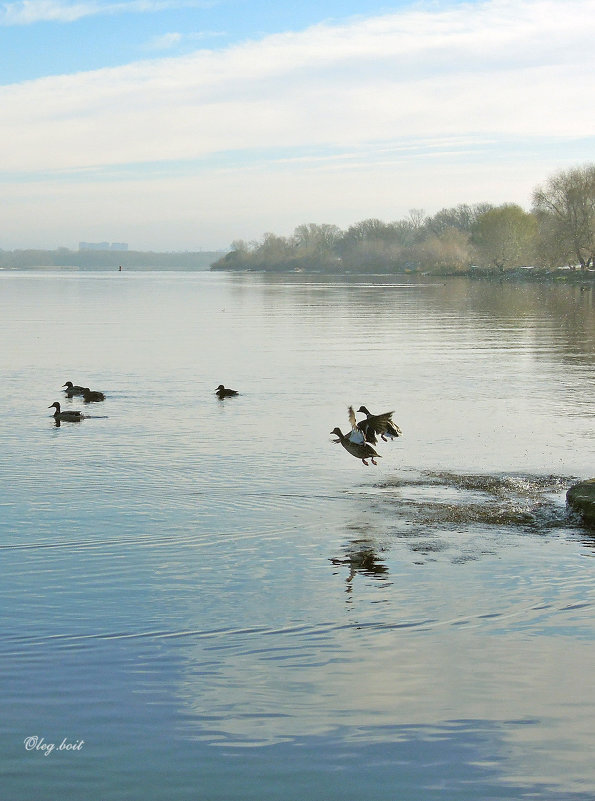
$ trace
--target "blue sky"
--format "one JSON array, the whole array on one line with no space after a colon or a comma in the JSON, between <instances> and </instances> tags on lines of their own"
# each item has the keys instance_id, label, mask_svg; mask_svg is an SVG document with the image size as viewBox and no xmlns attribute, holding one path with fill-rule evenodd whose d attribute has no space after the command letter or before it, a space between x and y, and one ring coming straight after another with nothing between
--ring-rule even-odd
<instances>
[{"instance_id":1,"label":"blue sky","mask_svg":"<svg viewBox=\"0 0 595 801\"><path fill-rule=\"evenodd\" d=\"M517 202L528 209L532 189L555 171L595 159L594 60L595 0L433 0L426 2L322 1L291 4L250 0L76 0L0 2L0 100L3 120L0 136L3 226L0 232L0 248L77 246L79 241L127 241L132 249L183 250L225 248L235 239L259 239L266 230L288 235L302 222L334 223L342 227L371 216L394 221L416 207L430 213L463 202Z\"/></svg>"}]
</instances>

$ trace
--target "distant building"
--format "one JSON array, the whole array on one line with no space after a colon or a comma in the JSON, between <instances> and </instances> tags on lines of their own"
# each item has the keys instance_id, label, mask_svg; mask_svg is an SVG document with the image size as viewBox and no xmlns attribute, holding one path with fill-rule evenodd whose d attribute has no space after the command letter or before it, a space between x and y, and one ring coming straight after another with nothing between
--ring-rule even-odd
<instances>
[{"instance_id":1,"label":"distant building","mask_svg":"<svg viewBox=\"0 0 595 801\"><path fill-rule=\"evenodd\" d=\"M128 243L118 243L100 242L96 243L86 242L79 242L79 251L128 251Z\"/></svg>"}]
</instances>

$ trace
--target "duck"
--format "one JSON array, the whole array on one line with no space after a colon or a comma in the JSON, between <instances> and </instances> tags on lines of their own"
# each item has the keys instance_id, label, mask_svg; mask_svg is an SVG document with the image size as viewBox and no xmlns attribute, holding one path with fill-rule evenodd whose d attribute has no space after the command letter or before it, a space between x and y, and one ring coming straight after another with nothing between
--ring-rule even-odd
<instances>
[{"instance_id":1,"label":"duck","mask_svg":"<svg viewBox=\"0 0 595 801\"><path fill-rule=\"evenodd\" d=\"M362 435L365 441L373 445L376 445L378 441L373 425L369 423L367 418L366 418L358 422L358 428L362 433Z\"/></svg>"},{"instance_id":2,"label":"duck","mask_svg":"<svg viewBox=\"0 0 595 801\"><path fill-rule=\"evenodd\" d=\"M338 439L334 441L341 444L350 454L359 459L361 459L364 465L368 466L367 459L370 459L373 465L377 464L375 458L381 458L379 454L367 443L353 442L348 435L344 435L341 431L339 427L336 427L329 433L337 435Z\"/></svg>"},{"instance_id":3,"label":"duck","mask_svg":"<svg viewBox=\"0 0 595 801\"><path fill-rule=\"evenodd\" d=\"M349 408L349 420L352 427L352 432L348 437L353 441L362 442L367 442L373 445L377 445L377 438L373 427L369 424L367 418L358 422L356 420L355 413L351 405Z\"/></svg>"},{"instance_id":4,"label":"duck","mask_svg":"<svg viewBox=\"0 0 595 801\"><path fill-rule=\"evenodd\" d=\"M365 437L364 432L357 423L355 413L352 406L348 406L348 415L351 428L351 432L346 435L350 441L355 444L365 444Z\"/></svg>"},{"instance_id":5,"label":"duck","mask_svg":"<svg viewBox=\"0 0 595 801\"><path fill-rule=\"evenodd\" d=\"M223 384L220 384L215 391L219 398L220 399L227 397L237 396L239 394L236 390L225 388Z\"/></svg>"},{"instance_id":6,"label":"duck","mask_svg":"<svg viewBox=\"0 0 595 801\"><path fill-rule=\"evenodd\" d=\"M63 386L64 390L69 398L76 395L82 395L85 388L81 386L75 385L70 381L67 381Z\"/></svg>"},{"instance_id":7,"label":"duck","mask_svg":"<svg viewBox=\"0 0 595 801\"><path fill-rule=\"evenodd\" d=\"M105 401L105 394L99 391L93 391L88 388L84 388L82 393L84 402L87 403Z\"/></svg>"},{"instance_id":8,"label":"duck","mask_svg":"<svg viewBox=\"0 0 595 801\"><path fill-rule=\"evenodd\" d=\"M358 413L362 413L366 415L366 419L357 425L361 425L368 441L374 440L368 440L368 436L375 435L380 435L383 441L391 440L402 435L401 429L392 420L393 411L388 412L376 415L371 415L373 414L363 405L358 409Z\"/></svg>"},{"instance_id":9,"label":"duck","mask_svg":"<svg viewBox=\"0 0 595 801\"><path fill-rule=\"evenodd\" d=\"M53 417L57 422L62 421L78 422L85 418L81 411L73 410L61 411L61 407L59 402L55 402L47 408L54 408L55 410Z\"/></svg>"}]
</instances>

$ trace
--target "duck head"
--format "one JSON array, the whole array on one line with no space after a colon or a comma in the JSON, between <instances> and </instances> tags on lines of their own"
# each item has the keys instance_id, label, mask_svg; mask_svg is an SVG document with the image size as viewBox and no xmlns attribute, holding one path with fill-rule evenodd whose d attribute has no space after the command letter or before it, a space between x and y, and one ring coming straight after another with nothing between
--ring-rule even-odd
<instances>
[{"instance_id":1,"label":"duck head","mask_svg":"<svg viewBox=\"0 0 595 801\"><path fill-rule=\"evenodd\" d=\"M55 408L56 412L59 413L60 413L60 404L59 402L55 402L48 407L49 408Z\"/></svg>"},{"instance_id":2,"label":"duck head","mask_svg":"<svg viewBox=\"0 0 595 801\"><path fill-rule=\"evenodd\" d=\"M371 414L368 409L364 406L362 405L357 411L358 413L362 413L367 415L371 415Z\"/></svg>"}]
</instances>

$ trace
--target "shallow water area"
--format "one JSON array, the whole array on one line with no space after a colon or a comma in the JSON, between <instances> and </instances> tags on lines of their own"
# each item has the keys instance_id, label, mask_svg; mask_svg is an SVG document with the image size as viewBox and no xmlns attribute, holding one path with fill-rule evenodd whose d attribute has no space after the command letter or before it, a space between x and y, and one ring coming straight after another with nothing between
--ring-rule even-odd
<instances>
[{"instance_id":1,"label":"shallow water area","mask_svg":"<svg viewBox=\"0 0 595 801\"><path fill-rule=\"evenodd\" d=\"M595 475L594 399L595 311L591 294L570 286L489 284L458 279L440 281L183 273L75 273L55 270L0 273L2 368L0 427L5 464L0 480L1 743L3 759L2 797L14 801L236 799L386 799L458 801L488 799L591 800L595 794L593 687L595 534L566 510L565 491L574 481ZM366 467L331 440L334 426L348 430L347 406L394 412L404 436L378 445L379 465ZM87 405L60 390L66 379L106 392L106 402ZM55 424L48 406L55 401L90 416L79 423ZM221 382L241 393L220 402L213 391Z\"/></svg>"}]
</instances>

